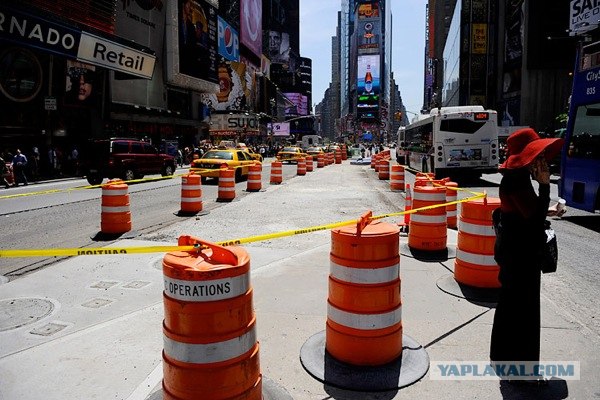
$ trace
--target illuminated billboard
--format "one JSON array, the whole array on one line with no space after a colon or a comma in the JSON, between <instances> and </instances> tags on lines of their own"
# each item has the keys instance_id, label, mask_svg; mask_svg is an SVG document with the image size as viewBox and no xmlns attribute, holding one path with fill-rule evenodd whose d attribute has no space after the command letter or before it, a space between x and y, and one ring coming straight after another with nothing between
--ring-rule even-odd
<instances>
[{"instance_id":1,"label":"illuminated billboard","mask_svg":"<svg viewBox=\"0 0 600 400\"><path fill-rule=\"evenodd\" d=\"M377 3L370 3L368 4L360 4L358 10L358 17L359 19L368 18L378 18L380 15L379 8L379 4Z\"/></svg>"},{"instance_id":2,"label":"illuminated billboard","mask_svg":"<svg viewBox=\"0 0 600 400\"><path fill-rule=\"evenodd\" d=\"M375 54L380 52L381 30L381 24L380 19L366 19L358 21L358 30L357 34L358 38L358 54Z\"/></svg>"},{"instance_id":3,"label":"illuminated billboard","mask_svg":"<svg viewBox=\"0 0 600 400\"><path fill-rule=\"evenodd\" d=\"M380 94L380 54L375 55L366 55L358 56L357 71L357 94L360 96L368 95L368 96Z\"/></svg>"},{"instance_id":4,"label":"illuminated billboard","mask_svg":"<svg viewBox=\"0 0 600 400\"><path fill-rule=\"evenodd\" d=\"M169 82L179 86L206 92L213 92L218 89L218 79L217 75L218 61L218 33L217 12L218 2L214 0L179 0L167 2L167 22L166 39L167 43L175 44L171 51L167 51L167 77Z\"/></svg>"}]
</instances>

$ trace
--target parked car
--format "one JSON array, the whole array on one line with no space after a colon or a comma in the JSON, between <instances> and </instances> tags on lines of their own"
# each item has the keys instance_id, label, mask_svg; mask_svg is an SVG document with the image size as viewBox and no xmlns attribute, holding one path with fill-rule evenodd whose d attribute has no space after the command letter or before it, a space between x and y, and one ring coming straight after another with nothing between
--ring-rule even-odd
<instances>
[{"instance_id":1,"label":"parked car","mask_svg":"<svg viewBox=\"0 0 600 400\"><path fill-rule=\"evenodd\" d=\"M240 149L247 152L249 154L250 154L253 159L262 162L263 160L263 156L255 152L250 148L245 145L246 144L241 142L236 145L237 150L238 149Z\"/></svg>"},{"instance_id":2,"label":"parked car","mask_svg":"<svg viewBox=\"0 0 600 400\"><path fill-rule=\"evenodd\" d=\"M201 175L204 182L208 178L218 178L220 167L226 164L228 168L235 169L235 179L237 183L248 176L249 166L257 163L248 152L238 149L232 149L213 149L208 151L200 158L193 161L189 172L195 172Z\"/></svg>"},{"instance_id":3,"label":"parked car","mask_svg":"<svg viewBox=\"0 0 600 400\"><path fill-rule=\"evenodd\" d=\"M283 162L287 161L288 162L297 162L298 159L306 157L306 155L300 147L285 147L280 151L278 152L276 157L279 161Z\"/></svg>"},{"instance_id":4,"label":"parked car","mask_svg":"<svg viewBox=\"0 0 600 400\"><path fill-rule=\"evenodd\" d=\"M119 138L92 140L85 146L82 154L83 166L88 182L92 185L100 184L104 178L120 178L126 181L140 179L149 174L160 174L164 176L172 176L176 169L175 157L166 154L160 153L158 149L149 143L137 139Z\"/></svg>"}]
</instances>

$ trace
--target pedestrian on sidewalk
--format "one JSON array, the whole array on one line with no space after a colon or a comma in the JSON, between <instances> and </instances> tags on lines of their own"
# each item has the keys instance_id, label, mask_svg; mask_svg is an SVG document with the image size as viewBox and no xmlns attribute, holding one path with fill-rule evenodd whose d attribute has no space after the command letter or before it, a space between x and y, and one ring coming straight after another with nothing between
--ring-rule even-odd
<instances>
[{"instance_id":1,"label":"pedestrian on sidewalk","mask_svg":"<svg viewBox=\"0 0 600 400\"><path fill-rule=\"evenodd\" d=\"M27 164L27 159L25 155L21 153L21 149L17 149L12 161L14 176L15 181L14 186L18 186L19 182L22 182L26 187L28 184L27 178L25 173Z\"/></svg>"},{"instance_id":2,"label":"pedestrian on sidewalk","mask_svg":"<svg viewBox=\"0 0 600 400\"><path fill-rule=\"evenodd\" d=\"M6 175L10 172L8 167L6 164L5 160L1 157L0 158L0 174L1 180L0 182L8 189L10 186L8 180L6 179Z\"/></svg>"},{"instance_id":3,"label":"pedestrian on sidewalk","mask_svg":"<svg viewBox=\"0 0 600 400\"><path fill-rule=\"evenodd\" d=\"M540 362L540 288L541 274L539 257L546 240L544 222L549 213L550 191L550 178L548 161L560 152L563 143L562 139L541 139L533 129L527 128L515 132L507 139L508 155L506 161L498 167L502 175L499 192L501 202L500 211L500 220L501 228L497 234L495 245L495 259L499 266L499 278L501 286L492 329L490 351L491 362L508 361ZM539 195L535 192L531 178L539 183Z\"/></svg>"}]
</instances>

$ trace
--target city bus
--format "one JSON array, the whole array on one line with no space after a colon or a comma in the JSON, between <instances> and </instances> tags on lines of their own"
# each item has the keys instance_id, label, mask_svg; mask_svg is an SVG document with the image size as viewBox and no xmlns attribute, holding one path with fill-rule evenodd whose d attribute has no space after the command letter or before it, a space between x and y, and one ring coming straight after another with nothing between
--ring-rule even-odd
<instances>
[{"instance_id":1,"label":"city bus","mask_svg":"<svg viewBox=\"0 0 600 400\"><path fill-rule=\"evenodd\" d=\"M403 138L398 138L406 157L406 165L411 168L423 172L433 172L437 178L450 177L479 177L484 173L493 173L497 172L499 161L497 114L496 110L486 110L481 106L458 106L432 109L429 114L417 115L404 131Z\"/></svg>"},{"instance_id":2,"label":"city bus","mask_svg":"<svg viewBox=\"0 0 600 400\"><path fill-rule=\"evenodd\" d=\"M580 209L592 212L600 209L600 191L599 187L600 179L600 41L586 45L582 45L577 52L575 71L573 77L573 86L568 116L567 128L565 134L565 145L561 160L561 178L559 186L559 195L566 200L567 205Z\"/></svg>"}]
</instances>

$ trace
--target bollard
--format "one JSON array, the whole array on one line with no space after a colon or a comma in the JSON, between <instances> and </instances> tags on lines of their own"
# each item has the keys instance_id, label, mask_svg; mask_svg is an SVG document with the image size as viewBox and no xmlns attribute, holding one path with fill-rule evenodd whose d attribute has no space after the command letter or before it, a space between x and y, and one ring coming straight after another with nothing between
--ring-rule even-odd
<instances>
[{"instance_id":1,"label":"bollard","mask_svg":"<svg viewBox=\"0 0 600 400\"><path fill-rule=\"evenodd\" d=\"M461 211L459 223L457 248L454 272L454 279L458 282L469 286L481 288L500 288L498 277L499 268L494 259L495 234L492 222L492 211L500 206L500 198L484 198L461 203Z\"/></svg>"},{"instance_id":2,"label":"bollard","mask_svg":"<svg viewBox=\"0 0 600 400\"><path fill-rule=\"evenodd\" d=\"M309 155L305 157L306 163L306 171L308 172L312 172L314 169L313 161L313 157L310 155Z\"/></svg>"},{"instance_id":3,"label":"bollard","mask_svg":"<svg viewBox=\"0 0 600 400\"><path fill-rule=\"evenodd\" d=\"M378 171L378 176L379 180L388 180L389 178L389 159L385 158L381 158L379 162Z\"/></svg>"},{"instance_id":4,"label":"bollard","mask_svg":"<svg viewBox=\"0 0 600 400\"><path fill-rule=\"evenodd\" d=\"M408 244L411 249L426 251L439 251L447 249L447 227L445 206L416 212L411 216L408 237ZM423 186L415 186L414 189L413 209L439 204L445 203L445 195L446 191L445 187Z\"/></svg>"},{"instance_id":5,"label":"bollard","mask_svg":"<svg viewBox=\"0 0 600 400\"><path fill-rule=\"evenodd\" d=\"M457 226L457 204L451 204L446 206L446 215L448 228L455 229ZM455 182L445 182L446 192L446 203L452 202L457 200L458 196L458 191L451 188L458 188L458 184Z\"/></svg>"},{"instance_id":6,"label":"bollard","mask_svg":"<svg viewBox=\"0 0 600 400\"><path fill-rule=\"evenodd\" d=\"M391 191L401 191L405 190L405 179L404 166L400 165L391 165L390 180L390 187Z\"/></svg>"},{"instance_id":7,"label":"bollard","mask_svg":"<svg viewBox=\"0 0 600 400\"><path fill-rule=\"evenodd\" d=\"M203 210L201 176L193 173L182 176L181 195L181 205L179 214L195 214Z\"/></svg>"},{"instance_id":8,"label":"bollard","mask_svg":"<svg viewBox=\"0 0 600 400\"><path fill-rule=\"evenodd\" d=\"M378 221L369 224L370 212L363 216L356 226L347 226L332 230L331 241L329 291L326 331L326 349L334 358L353 365L374 366L386 364L401 356L402 352L402 331L399 262L399 228L391 224Z\"/></svg>"},{"instance_id":9,"label":"bollard","mask_svg":"<svg viewBox=\"0 0 600 400\"><path fill-rule=\"evenodd\" d=\"M256 192L261 190L262 186L262 179L261 175L262 169L262 164L258 163L249 166L247 182L247 192Z\"/></svg>"},{"instance_id":10,"label":"bollard","mask_svg":"<svg viewBox=\"0 0 600 400\"><path fill-rule=\"evenodd\" d=\"M244 249L234 246L223 247L188 236L180 236L178 246L200 245L197 252L172 252L165 255L162 262L164 279L163 364L163 398L169 400L216 399L237 399L262 400L262 379L259 362L259 345L256 338L256 318L252 304L253 290L250 284L250 257Z\"/></svg>"},{"instance_id":11,"label":"bollard","mask_svg":"<svg viewBox=\"0 0 600 400\"><path fill-rule=\"evenodd\" d=\"M229 202L233 200L236 196L235 189L235 169L230 169L225 165L220 167L219 173L217 202Z\"/></svg>"},{"instance_id":12,"label":"bollard","mask_svg":"<svg viewBox=\"0 0 600 400\"><path fill-rule=\"evenodd\" d=\"M270 184L281 184L283 180L282 167L282 162L278 161L273 161L271 164Z\"/></svg>"},{"instance_id":13,"label":"bollard","mask_svg":"<svg viewBox=\"0 0 600 400\"><path fill-rule=\"evenodd\" d=\"M102 185L101 214L101 232L107 234L119 234L131 231L132 225L128 189L128 185L119 179L114 179Z\"/></svg>"},{"instance_id":14,"label":"bollard","mask_svg":"<svg viewBox=\"0 0 600 400\"><path fill-rule=\"evenodd\" d=\"M306 163L305 158L302 157L297 160L297 174L298 176L302 176L306 175Z\"/></svg>"}]
</instances>

